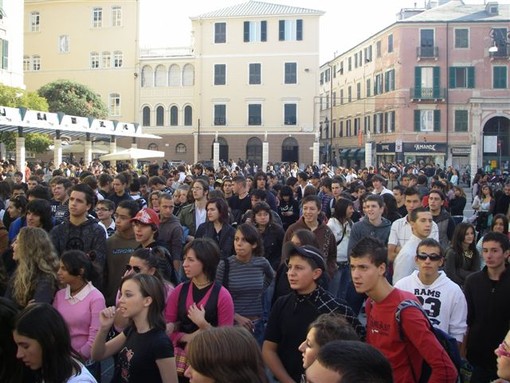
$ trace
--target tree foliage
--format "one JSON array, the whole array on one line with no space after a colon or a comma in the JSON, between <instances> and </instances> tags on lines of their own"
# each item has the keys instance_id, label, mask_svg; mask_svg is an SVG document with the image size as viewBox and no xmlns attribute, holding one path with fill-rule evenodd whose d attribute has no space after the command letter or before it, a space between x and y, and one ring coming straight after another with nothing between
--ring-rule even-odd
<instances>
[{"instance_id":1,"label":"tree foliage","mask_svg":"<svg viewBox=\"0 0 510 383\"><path fill-rule=\"evenodd\" d=\"M38 94L43 97L48 101L50 112L62 112L68 115L99 118L105 118L109 115L107 107L98 94L86 86L79 83L68 80L58 80L45 85L38 90Z\"/></svg>"},{"instance_id":2,"label":"tree foliage","mask_svg":"<svg viewBox=\"0 0 510 383\"><path fill-rule=\"evenodd\" d=\"M34 110L44 111L48 111L48 104L45 98L40 96L35 92L29 92L20 88L11 87L0 84L0 105L7 107L23 107ZM29 133L25 135L25 146L27 151L41 153L46 152L52 141L48 134L34 133ZM17 133L15 132L0 132L0 142L4 143L8 151L15 150Z\"/></svg>"}]
</instances>

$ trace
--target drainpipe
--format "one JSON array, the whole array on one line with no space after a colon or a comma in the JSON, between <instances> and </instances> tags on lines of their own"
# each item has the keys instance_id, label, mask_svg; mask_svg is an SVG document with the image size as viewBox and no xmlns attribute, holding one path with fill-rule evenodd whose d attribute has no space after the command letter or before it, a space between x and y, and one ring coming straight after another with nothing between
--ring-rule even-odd
<instances>
[{"instance_id":1,"label":"drainpipe","mask_svg":"<svg viewBox=\"0 0 510 383\"><path fill-rule=\"evenodd\" d=\"M448 34L449 28L449 24L450 23L446 22L446 90L445 94L446 110L446 150L444 162L444 166L445 168L449 157L450 150L449 143L449 125L450 127L449 120L449 38Z\"/></svg>"}]
</instances>

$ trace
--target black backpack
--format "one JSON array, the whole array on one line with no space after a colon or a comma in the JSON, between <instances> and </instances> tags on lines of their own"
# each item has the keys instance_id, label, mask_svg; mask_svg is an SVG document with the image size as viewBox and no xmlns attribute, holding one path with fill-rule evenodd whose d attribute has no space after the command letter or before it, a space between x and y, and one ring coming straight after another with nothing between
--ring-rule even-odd
<instances>
[{"instance_id":1,"label":"black backpack","mask_svg":"<svg viewBox=\"0 0 510 383\"><path fill-rule=\"evenodd\" d=\"M401 311L411 307L417 308L424 316L429 324L431 330L440 344L445 350L457 370L458 374L456 382L460 382L460 370L462 366L462 358L461 358L456 339L444 331L433 326L424 310L418 301L408 299L402 301L398 306L395 314L395 318L399 327L400 336L402 340L406 337L402 328L401 317ZM418 382L420 383L429 381L431 373L431 367L423 360L422 372Z\"/></svg>"}]
</instances>

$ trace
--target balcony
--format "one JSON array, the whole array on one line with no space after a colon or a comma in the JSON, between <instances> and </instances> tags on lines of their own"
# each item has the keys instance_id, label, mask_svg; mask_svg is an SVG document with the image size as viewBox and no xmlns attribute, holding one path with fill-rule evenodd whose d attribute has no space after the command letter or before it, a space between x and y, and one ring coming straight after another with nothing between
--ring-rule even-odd
<instances>
[{"instance_id":1,"label":"balcony","mask_svg":"<svg viewBox=\"0 0 510 383\"><path fill-rule=\"evenodd\" d=\"M411 93L410 91L412 101L419 102L436 102L445 100L446 90L445 88L427 88L421 87L423 88L411 88Z\"/></svg>"},{"instance_id":2,"label":"balcony","mask_svg":"<svg viewBox=\"0 0 510 383\"><path fill-rule=\"evenodd\" d=\"M422 60L431 59L437 60L438 58L438 52L439 50L437 46L431 46L433 47L425 46L423 47L417 47L417 57L418 61Z\"/></svg>"}]
</instances>

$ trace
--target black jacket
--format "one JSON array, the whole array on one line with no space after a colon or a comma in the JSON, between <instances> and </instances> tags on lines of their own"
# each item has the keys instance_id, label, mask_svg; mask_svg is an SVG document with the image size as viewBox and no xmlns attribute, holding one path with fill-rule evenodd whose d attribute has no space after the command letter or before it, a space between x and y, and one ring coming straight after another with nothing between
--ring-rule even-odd
<instances>
[{"instance_id":1,"label":"black jacket","mask_svg":"<svg viewBox=\"0 0 510 383\"><path fill-rule=\"evenodd\" d=\"M233 248L234 240L235 230L232 226L227 224L223 224L222 228L218 236L212 222L205 222L199 226L195 234L195 238L200 238L204 237L213 239L217 242L220 248L221 254L221 258L225 259L231 256L234 252L234 246Z\"/></svg>"}]
</instances>

